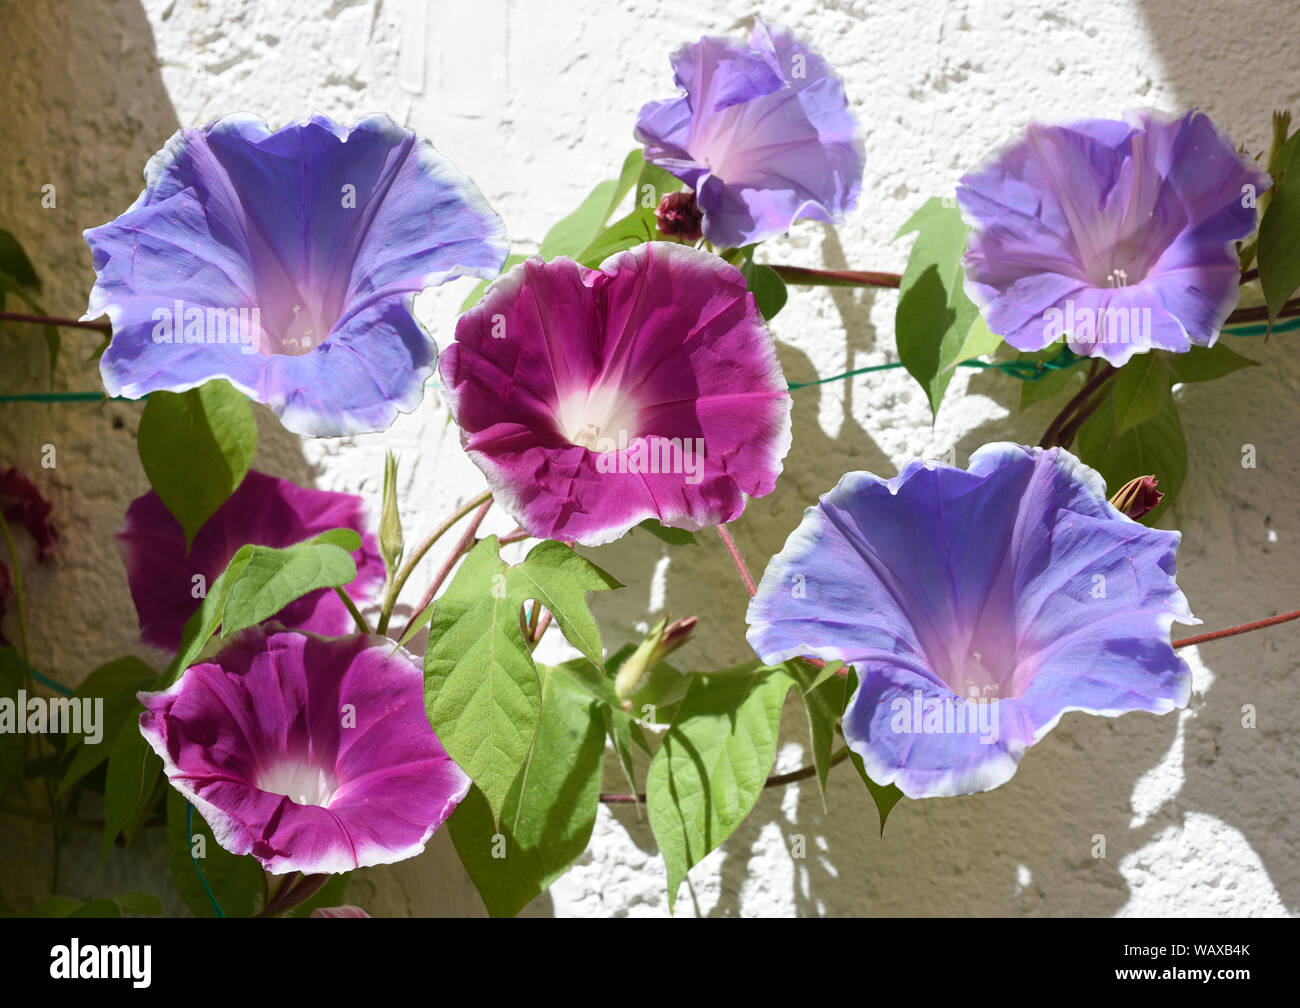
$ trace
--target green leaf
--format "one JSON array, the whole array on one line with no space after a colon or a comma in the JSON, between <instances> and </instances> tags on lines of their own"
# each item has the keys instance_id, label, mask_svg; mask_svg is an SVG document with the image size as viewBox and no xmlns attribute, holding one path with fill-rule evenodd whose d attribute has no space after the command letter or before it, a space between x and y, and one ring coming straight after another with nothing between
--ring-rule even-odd
<instances>
[{"instance_id":1,"label":"green leaf","mask_svg":"<svg viewBox=\"0 0 1300 1008\"><path fill-rule=\"evenodd\" d=\"M154 895L142 892L131 892L113 898L113 902L117 904L124 914L132 914L148 916L157 916L163 914L164 908L161 900Z\"/></svg>"},{"instance_id":2,"label":"green leaf","mask_svg":"<svg viewBox=\"0 0 1300 1008\"><path fill-rule=\"evenodd\" d=\"M187 620L182 635L182 642L177 654L164 673L162 686L166 688L175 682L183 671L197 659L221 625L223 609L230 584L238 579L250 555L249 550L242 548L232 558L225 571L211 583L199 609Z\"/></svg>"},{"instance_id":3,"label":"green leaf","mask_svg":"<svg viewBox=\"0 0 1300 1008\"><path fill-rule=\"evenodd\" d=\"M27 916L31 918L122 918L122 908L116 900L100 898L84 902L66 897L55 895L41 901L28 910Z\"/></svg>"},{"instance_id":4,"label":"green leaf","mask_svg":"<svg viewBox=\"0 0 1300 1008\"><path fill-rule=\"evenodd\" d=\"M789 298L786 285L779 275L769 266L747 259L741 269L749 290L754 296L761 314L765 320L771 320L784 306Z\"/></svg>"},{"instance_id":5,"label":"green leaf","mask_svg":"<svg viewBox=\"0 0 1300 1008\"><path fill-rule=\"evenodd\" d=\"M977 313L972 321L969 329L952 363L948 365L949 371L960 362L992 354L1002 346L1004 338L990 330L982 316Z\"/></svg>"},{"instance_id":6,"label":"green leaf","mask_svg":"<svg viewBox=\"0 0 1300 1008\"><path fill-rule=\"evenodd\" d=\"M600 704L561 667L542 667L542 714L526 767L512 785L497 828L489 803L478 788L473 788L448 822L454 846L492 917L513 917L558 879L586 849L598 810L605 735Z\"/></svg>"},{"instance_id":7,"label":"green leaf","mask_svg":"<svg viewBox=\"0 0 1300 1008\"><path fill-rule=\"evenodd\" d=\"M518 592L521 602L530 598L540 603L551 612L567 640L595 665L602 666L602 648L598 626L586 603L586 594L591 591L608 590L623 587L618 581L571 548L559 542L546 540L534 547L523 562L510 568L507 580L512 590Z\"/></svg>"},{"instance_id":8,"label":"green leaf","mask_svg":"<svg viewBox=\"0 0 1300 1008\"><path fill-rule=\"evenodd\" d=\"M603 231L576 257L577 261L590 268L598 268L608 257L649 241L661 238L659 233L654 209L639 208L616 221Z\"/></svg>"},{"instance_id":9,"label":"green leaf","mask_svg":"<svg viewBox=\"0 0 1300 1008\"><path fill-rule=\"evenodd\" d=\"M902 227L895 238L914 232L918 233L900 284L900 296L895 318L896 338L900 360L925 391L933 414L937 411L952 374L952 368L966 344L978 313L962 289L963 276L961 262L968 230L955 206L947 207L939 198L931 198ZM976 344L981 343L981 334L976 332Z\"/></svg>"},{"instance_id":10,"label":"green leaf","mask_svg":"<svg viewBox=\"0 0 1300 1008\"><path fill-rule=\"evenodd\" d=\"M1112 391L1116 421L1115 433L1120 434L1150 419L1158 413L1170 394L1170 373L1162 357L1154 353L1145 353L1136 356L1120 369Z\"/></svg>"},{"instance_id":11,"label":"green leaf","mask_svg":"<svg viewBox=\"0 0 1300 1008\"><path fill-rule=\"evenodd\" d=\"M532 599L550 611L567 639L597 666L601 663L600 633L586 603L586 592L619 587L616 581L567 546L547 540L534 547L523 562L512 567L500 559L497 537L489 536L473 548L434 609L425 661L425 699L430 723L450 755L481 789L495 818L499 818L511 786L524 763L539 724L541 699L537 672L520 624L521 605Z\"/></svg>"},{"instance_id":12,"label":"green leaf","mask_svg":"<svg viewBox=\"0 0 1300 1008\"><path fill-rule=\"evenodd\" d=\"M139 426L138 445L141 462L154 490L185 531L187 550L198 530L240 484L249 469L257 442L256 424L247 398L222 379L183 393L153 392L148 399Z\"/></svg>"},{"instance_id":13,"label":"green leaf","mask_svg":"<svg viewBox=\"0 0 1300 1008\"><path fill-rule=\"evenodd\" d=\"M600 182L577 209L554 225L543 240L538 254L545 260L550 260L558 256L576 257L594 241L609 217L645 168L640 150L634 150L626 157L618 179Z\"/></svg>"},{"instance_id":14,"label":"green leaf","mask_svg":"<svg viewBox=\"0 0 1300 1008\"><path fill-rule=\"evenodd\" d=\"M635 716L622 708L614 688L614 677L622 662L637 649L634 645L626 645L608 659L604 670L596 668L585 658L574 659L561 666L578 686L599 704L607 735L618 758L620 769L632 793L638 793L631 747L634 743L648 753L649 749ZM639 818L641 809L639 802L636 809Z\"/></svg>"},{"instance_id":15,"label":"green leaf","mask_svg":"<svg viewBox=\"0 0 1300 1008\"><path fill-rule=\"evenodd\" d=\"M670 545L696 544L698 540L694 534L687 530L664 526L655 519L651 518L644 521L637 526L657 538Z\"/></svg>"},{"instance_id":16,"label":"green leaf","mask_svg":"<svg viewBox=\"0 0 1300 1008\"><path fill-rule=\"evenodd\" d=\"M223 638L268 619L295 600L318 589L346 586L356 578L356 563L348 547L359 548L360 540L352 530L338 529L323 534L305 542L279 549L262 546L243 546L236 555L237 560L243 554L242 566L236 578L223 585L225 598L221 613L221 633Z\"/></svg>"},{"instance_id":17,"label":"green leaf","mask_svg":"<svg viewBox=\"0 0 1300 1008\"><path fill-rule=\"evenodd\" d=\"M829 663L824 669L819 669L807 662L797 659L786 663L785 668L795 681L804 704L808 720L813 761L824 806L826 783L835 746L836 735L835 726L845 709L852 692L848 675L837 675L832 667L842 667L841 663Z\"/></svg>"},{"instance_id":18,"label":"green leaf","mask_svg":"<svg viewBox=\"0 0 1300 1008\"><path fill-rule=\"evenodd\" d=\"M169 787L167 798L167 823L168 857L173 880L183 900L196 917L216 917L216 912L199 876L199 866L224 914L229 917L249 917L260 910L263 896L263 875L261 867L253 857L233 855L217 844L209 827L196 809L192 817L192 833L187 828L187 800L178 792ZM192 856L197 849L201 856Z\"/></svg>"},{"instance_id":19,"label":"green leaf","mask_svg":"<svg viewBox=\"0 0 1300 1008\"><path fill-rule=\"evenodd\" d=\"M886 821L890 813L895 806L904 796L900 789L895 785L882 786L875 783L866 772L862 759L857 753L850 750L850 759L870 793L878 813L880 824L880 835L883 836Z\"/></svg>"},{"instance_id":20,"label":"green leaf","mask_svg":"<svg viewBox=\"0 0 1300 1008\"><path fill-rule=\"evenodd\" d=\"M756 804L774 760L782 703L793 681L784 670L751 665L725 672L693 676L686 696L648 771L647 790L650 823L667 868L670 912L689 869L725 841Z\"/></svg>"},{"instance_id":21,"label":"green leaf","mask_svg":"<svg viewBox=\"0 0 1300 1008\"><path fill-rule=\"evenodd\" d=\"M654 164L644 162L637 178L634 193L634 204L636 209L650 211L652 215L664 196L681 190L683 182L666 170Z\"/></svg>"},{"instance_id":22,"label":"green leaf","mask_svg":"<svg viewBox=\"0 0 1300 1008\"><path fill-rule=\"evenodd\" d=\"M11 277L20 285L37 290L41 288L41 283L30 261L18 240L7 230L0 228L0 271Z\"/></svg>"},{"instance_id":23,"label":"green leaf","mask_svg":"<svg viewBox=\"0 0 1300 1008\"><path fill-rule=\"evenodd\" d=\"M1259 228L1257 253L1260 280L1271 320L1276 318L1279 311L1300 284L1300 244L1294 238L1300 231L1300 169L1300 134L1291 137L1270 162L1269 169L1276 179Z\"/></svg>"},{"instance_id":24,"label":"green leaf","mask_svg":"<svg viewBox=\"0 0 1300 1008\"><path fill-rule=\"evenodd\" d=\"M62 795L73 785L106 760L123 725L130 723L127 714L141 710L136 698L136 692L150 687L157 678L157 673L140 659L133 656L125 656L93 670L75 691L75 698L103 698L103 708L101 716L102 739L94 744L69 737L68 744L73 750L73 758L58 788L58 794Z\"/></svg>"},{"instance_id":25,"label":"green leaf","mask_svg":"<svg viewBox=\"0 0 1300 1008\"><path fill-rule=\"evenodd\" d=\"M1245 357L1232 350L1221 340L1212 347L1193 346L1187 353L1163 355L1177 382L1189 383L1213 380L1245 367L1258 366L1258 362Z\"/></svg>"},{"instance_id":26,"label":"green leaf","mask_svg":"<svg viewBox=\"0 0 1300 1008\"><path fill-rule=\"evenodd\" d=\"M128 845L152 810L163 770L162 762L145 740L139 729L138 720L143 709L137 701L126 712L119 724L108 757L104 802L104 828L101 849L101 860L106 857L118 835L123 834Z\"/></svg>"},{"instance_id":27,"label":"green leaf","mask_svg":"<svg viewBox=\"0 0 1300 1008\"><path fill-rule=\"evenodd\" d=\"M1128 481L1140 475L1154 474L1158 478L1160 491L1165 495L1161 504L1142 519L1144 524L1153 524L1164 512L1180 491L1187 473L1187 447L1174 398L1169 396L1155 415L1145 422L1123 432L1116 432L1116 412L1112 396L1079 429L1076 448L1080 459L1098 471L1106 481L1108 492L1113 495Z\"/></svg>"}]
</instances>

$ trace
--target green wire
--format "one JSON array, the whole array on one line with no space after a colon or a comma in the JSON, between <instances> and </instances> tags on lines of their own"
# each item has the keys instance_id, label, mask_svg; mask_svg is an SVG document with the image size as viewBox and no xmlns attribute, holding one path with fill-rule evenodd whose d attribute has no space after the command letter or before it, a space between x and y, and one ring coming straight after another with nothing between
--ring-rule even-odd
<instances>
[{"instance_id":1,"label":"green wire","mask_svg":"<svg viewBox=\"0 0 1300 1008\"><path fill-rule=\"evenodd\" d=\"M1040 381L1050 372L1067 369L1088 358L1076 354L1064 347L1057 356L1045 361L1008 361L991 363L975 360L961 361L958 366L999 370L1011 377L1025 381ZM70 392L66 393L27 393L0 395L0 404L10 402L30 402L43 403L78 402L135 401L124 397L114 397L111 401L100 392ZM791 382L787 384L791 391L837 381L863 374L906 367L902 362L892 362L849 370L832 376L805 382ZM1264 335L1271 330L1267 323L1231 327L1222 331L1236 337L1251 337ZM1290 332L1300 329L1300 316L1275 323L1271 328L1272 333ZM438 382L428 382L425 387L437 387Z\"/></svg>"}]
</instances>

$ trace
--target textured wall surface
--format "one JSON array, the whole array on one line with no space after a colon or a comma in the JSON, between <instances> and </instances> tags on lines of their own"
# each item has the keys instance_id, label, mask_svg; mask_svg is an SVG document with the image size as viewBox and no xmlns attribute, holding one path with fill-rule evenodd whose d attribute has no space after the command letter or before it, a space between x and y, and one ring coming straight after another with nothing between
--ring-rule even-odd
<instances>
[{"instance_id":1,"label":"textured wall surface","mask_svg":"<svg viewBox=\"0 0 1300 1008\"><path fill-rule=\"evenodd\" d=\"M277 125L313 110L347 121L381 110L417 129L478 183L524 251L622 161L640 103L673 93L668 52L702 34L743 30L755 14L796 28L840 70L865 127L868 158L862 203L838 231L805 221L767 250L770 262L900 270L907 250L890 239L911 212L1034 118L1113 116L1130 107L1202 108L1251 152L1267 146L1269 110L1300 97L1300 70L1281 20L1242 0L1093 0L907 0L892 4L823 0L753 4L717 0L427 3L417 0L1 2L0 224L18 234L46 281L45 308L80 315L93 277L80 231L118 215L139 192L144 163L174 129L238 110L258 113ZM1300 705L1296 631L1287 627L1187 652L1196 680L1190 709L1161 718L1135 713L1113 721L1073 713L1027 754L1014 780L988 795L900 804L882 840L868 795L847 767L833 771L826 812L814 786L767 792L737 834L693 872L679 915L891 914L1192 915L1293 914L1300 910L1300 749L1293 719ZM1194 610L1211 629L1295 608L1300 539L1295 503L1300 467L1293 436L1300 368L1286 335L1249 348L1265 366L1179 392L1191 454L1188 484L1165 524L1184 530L1180 579ZM30 575L37 661L71 683L107 658L133 651L160 667L165 657L138 644L124 574L110 539L129 500L148 488L133 449L138 405L0 405L0 460L31 472L53 499L63 542L56 560ZM852 468L890 475L910 458L956 452L959 462L988 440L1037 441L1053 406L1017 413L1015 383L994 375L958 375L933 426L921 390L899 370L795 392L794 446L777 492L750 507L734 531L755 568L779 549L805 507ZM377 496L384 450L401 454L404 520L411 539L482 486L435 392L384 435L300 442L259 407L262 436L255 467L321 487ZM665 610L701 619L681 662L700 669L745 660L744 595L716 537L671 553L639 534L592 555L630 588L598 603L610 647L633 638ZM602 809L590 847L576 868L525 912L537 915L666 915L663 869L649 828L630 808ZM773 324L788 377L795 382L894 359L891 292L800 290ZM358 874L348 898L379 914L482 913L444 830L420 859ZM60 889L74 895L168 886L157 837L144 863L114 851L98 876L92 841L69 843ZM11 901L41 894L43 872L14 880L10 865L48 865L47 834L0 817L0 849ZM0 328L0 389L38 389L48 381L38 334ZM97 389L93 333L67 332L56 389ZM465 282L422 296L417 312L442 345L450 339ZM787 709L778 769L805 763L801 718ZM57 468L40 469L41 445L57 445ZM1258 709L1258 727L1241 727L1242 705ZM1256 446L1258 468L1240 466L1245 443ZM57 207L40 207L44 184L56 185ZM790 857L794 836L807 837L807 859ZM1097 833L1108 838L1105 859L1091 857Z\"/></svg>"}]
</instances>

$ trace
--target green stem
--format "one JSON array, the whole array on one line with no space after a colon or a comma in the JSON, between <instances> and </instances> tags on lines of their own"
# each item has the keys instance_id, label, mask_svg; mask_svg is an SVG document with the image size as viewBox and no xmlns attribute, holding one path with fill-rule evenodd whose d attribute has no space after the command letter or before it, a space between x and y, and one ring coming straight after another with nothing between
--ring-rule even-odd
<instances>
[{"instance_id":1,"label":"green stem","mask_svg":"<svg viewBox=\"0 0 1300 1008\"><path fill-rule=\"evenodd\" d=\"M394 607L403 588L421 559L436 544L439 539L464 517L487 502L491 502L491 491L485 492L462 506L420 544L404 564L386 592L376 632L386 636Z\"/></svg>"},{"instance_id":2,"label":"green stem","mask_svg":"<svg viewBox=\"0 0 1300 1008\"><path fill-rule=\"evenodd\" d=\"M371 631L363 616L350 597L342 587L336 586L335 591L345 606L352 617L359 632L363 634L369 635Z\"/></svg>"},{"instance_id":3,"label":"green stem","mask_svg":"<svg viewBox=\"0 0 1300 1008\"><path fill-rule=\"evenodd\" d=\"M461 538L449 554L442 567L429 586L420 601L413 610L404 630L398 639L404 639L410 632L413 625L423 612L431 605L438 590L452 571L462 556L477 543L476 534L492 503L490 499L482 504L463 533Z\"/></svg>"}]
</instances>

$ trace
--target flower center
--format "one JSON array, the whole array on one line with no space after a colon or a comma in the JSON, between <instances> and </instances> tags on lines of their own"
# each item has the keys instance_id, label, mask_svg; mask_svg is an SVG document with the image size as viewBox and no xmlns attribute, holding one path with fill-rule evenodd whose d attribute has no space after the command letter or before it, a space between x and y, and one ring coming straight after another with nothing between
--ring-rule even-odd
<instances>
[{"instance_id":1,"label":"flower center","mask_svg":"<svg viewBox=\"0 0 1300 1008\"><path fill-rule=\"evenodd\" d=\"M997 700L1017 697L1027 683L1020 681L1018 665L1013 649L1000 644L986 635L976 633L975 638L962 642L961 637L966 635L953 635L957 639L926 647L926 653L934 670L957 696L966 700Z\"/></svg>"},{"instance_id":2,"label":"flower center","mask_svg":"<svg viewBox=\"0 0 1300 1008\"><path fill-rule=\"evenodd\" d=\"M269 793L283 795L297 804L328 807L337 792L338 784L331 772L302 759L284 759L271 766L259 774L256 783L258 789Z\"/></svg>"},{"instance_id":3,"label":"flower center","mask_svg":"<svg viewBox=\"0 0 1300 1008\"><path fill-rule=\"evenodd\" d=\"M572 444L602 453L614 452L622 444L626 444L638 437L639 404L616 385L597 385L590 388L577 389L561 397L555 409L556 422L560 434Z\"/></svg>"}]
</instances>

